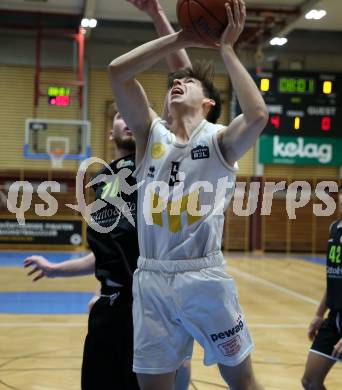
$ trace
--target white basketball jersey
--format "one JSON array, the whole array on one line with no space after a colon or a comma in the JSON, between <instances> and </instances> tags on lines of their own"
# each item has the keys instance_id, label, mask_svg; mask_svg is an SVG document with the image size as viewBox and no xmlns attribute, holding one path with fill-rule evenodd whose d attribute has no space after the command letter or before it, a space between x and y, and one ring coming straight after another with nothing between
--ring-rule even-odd
<instances>
[{"instance_id":1,"label":"white basketball jersey","mask_svg":"<svg viewBox=\"0 0 342 390\"><path fill-rule=\"evenodd\" d=\"M201 258L221 250L221 244L224 220L224 213L234 193L236 168L229 166L222 156L218 145L216 133L225 126L216 125L203 120L191 136L188 144L177 144L175 135L168 130L161 119L157 118L153 121L145 154L143 159L134 174L138 183L142 183L138 191L138 211L137 218L140 256L162 260L175 260Z\"/></svg>"}]
</instances>

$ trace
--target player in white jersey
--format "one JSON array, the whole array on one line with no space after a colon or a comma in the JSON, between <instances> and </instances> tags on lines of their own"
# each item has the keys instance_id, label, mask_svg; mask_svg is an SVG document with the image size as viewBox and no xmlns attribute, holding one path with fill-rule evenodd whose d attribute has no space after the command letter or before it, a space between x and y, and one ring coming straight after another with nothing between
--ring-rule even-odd
<instances>
[{"instance_id":1,"label":"player in white jersey","mask_svg":"<svg viewBox=\"0 0 342 390\"><path fill-rule=\"evenodd\" d=\"M229 23L220 40L219 49L243 112L228 125L213 125L220 113L220 96L208 77L208 70L200 66L174 73L167 98L171 121L169 130L150 108L146 95L136 76L173 51L188 47L204 47L189 31L182 31L147 43L116 59L109 66L113 91L120 110L136 137L136 178L141 182L138 204L138 223L140 256L133 283L134 307L134 367L142 390L173 390L174 371L191 354L194 338L204 347L204 364L217 363L222 376L232 390L262 390L253 373L250 356L253 344L238 302L234 281L225 272L221 245L224 211L232 197L235 178L235 163L254 143L268 121L266 106L255 84L235 54L233 47L244 27L246 12L243 0L235 0L232 8L227 2L226 9Z\"/></svg>"}]
</instances>

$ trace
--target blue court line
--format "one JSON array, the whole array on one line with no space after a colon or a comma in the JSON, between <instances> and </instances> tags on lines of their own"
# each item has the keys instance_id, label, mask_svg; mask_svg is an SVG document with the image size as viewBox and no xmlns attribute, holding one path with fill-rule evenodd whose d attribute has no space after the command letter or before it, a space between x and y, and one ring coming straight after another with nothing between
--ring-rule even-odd
<instances>
[{"instance_id":1,"label":"blue court line","mask_svg":"<svg viewBox=\"0 0 342 390\"><path fill-rule=\"evenodd\" d=\"M93 292L43 292L22 291L18 292L0 292L0 313L13 314L86 314L88 309L87 305L89 301L94 294Z\"/></svg>"},{"instance_id":2,"label":"blue court line","mask_svg":"<svg viewBox=\"0 0 342 390\"><path fill-rule=\"evenodd\" d=\"M326 265L326 258L325 256L320 257L314 256L300 256L299 258L306 261L318 264L325 265Z\"/></svg>"},{"instance_id":3,"label":"blue court line","mask_svg":"<svg viewBox=\"0 0 342 390\"><path fill-rule=\"evenodd\" d=\"M17 251L13 252L14 251L0 251L0 267L19 267L23 266L23 262L25 258L34 255L38 255L46 257L50 261L57 263L59 263L68 259L74 259L85 256L88 252L52 252L48 251L44 252L30 251L31 252L25 251L21 252Z\"/></svg>"}]
</instances>

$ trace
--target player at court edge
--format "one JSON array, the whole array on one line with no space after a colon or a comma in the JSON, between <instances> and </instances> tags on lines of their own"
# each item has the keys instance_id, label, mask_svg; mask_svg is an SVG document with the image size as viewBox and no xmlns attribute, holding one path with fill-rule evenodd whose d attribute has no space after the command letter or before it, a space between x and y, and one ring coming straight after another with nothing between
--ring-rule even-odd
<instances>
[{"instance_id":1,"label":"player at court edge","mask_svg":"<svg viewBox=\"0 0 342 390\"><path fill-rule=\"evenodd\" d=\"M326 288L315 315L308 328L308 337L313 342L310 350L307 359L304 375L302 379L302 384L305 390L325 390L324 381L330 370L336 362L341 361L342 357L342 278L341 270L342 252L342 218L330 224L326 261ZM342 185L340 188L340 209L342 206ZM324 319L325 314L329 308L328 317Z\"/></svg>"},{"instance_id":2,"label":"player at court edge","mask_svg":"<svg viewBox=\"0 0 342 390\"><path fill-rule=\"evenodd\" d=\"M136 375L132 372L133 356L132 290L132 275L136 267L139 254L136 228L131 225L122 214L116 227L110 233L104 234L88 227L87 232L87 239L92 252L82 258L67 260L61 263L53 263L41 256L32 256L24 260L25 267L32 267L27 275L34 275L34 281L42 278L69 277L85 275L94 273L101 283L100 299L93 300L88 323L88 332L85 342L82 367L82 390L97 390L104 389L127 390L139 390ZM118 112L114 117L109 140L115 142L116 148L116 160L111 162L110 166L115 174L119 173L121 169L129 169L132 173L135 168L135 140L121 116ZM163 11L158 0L127 0L132 4L150 15L159 34L164 35L174 32ZM101 227L109 226L116 222L105 216L118 215L112 203L108 203L105 207L91 215ZM187 390L190 379L190 362L186 361L177 372L175 390ZM170 70L174 70L183 66L192 66L185 51L180 50L167 57ZM131 212L135 220L136 200L136 192L130 195L122 194L124 200L130 207ZM97 199L101 199L108 183L100 182L93 186ZM109 169L102 169L96 176L103 174L111 175ZM130 175L126 180L132 186L136 183L134 178Z\"/></svg>"},{"instance_id":3,"label":"player at court edge","mask_svg":"<svg viewBox=\"0 0 342 390\"><path fill-rule=\"evenodd\" d=\"M267 108L258 89L232 48L244 28L246 14L245 3L241 0L236 0L224 7L229 22L220 39L218 48L243 112L227 126L214 124L220 114L219 94L208 77L208 66L194 64L192 69L183 69L171 75L171 86L167 95L171 123L170 130L151 108L144 90L136 77L172 52L189 47L206 47L191 31L181 31L146 43L112 61L109 66L113 92L120 111L136 138L136 170L134 174L139 183L137 219L140 257L133 278L134 362L133 367L142 390L173 390L174 372L192 352L194 338L204 349L204 361L205 365L218 364L222 377L232 390L259 390L263 389L254 376L250 355L253 343L237 298L235 283L225 272L225 263L221 248L224 214L233 194L236 171L234 164L255 142L268 122ZM225 195L219 205L215 204L216 185Z\"/></svg>"}]
</instances>

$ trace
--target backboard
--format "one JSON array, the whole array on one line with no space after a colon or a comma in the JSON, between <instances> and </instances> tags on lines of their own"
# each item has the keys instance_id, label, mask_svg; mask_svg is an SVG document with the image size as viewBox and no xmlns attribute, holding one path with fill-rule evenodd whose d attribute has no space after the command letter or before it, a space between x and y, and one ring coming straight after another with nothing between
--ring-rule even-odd
<instances>
[{"instance_id":1,"label":"backboard","mask_svg":"<svg viewBox=\"0 0 342 390\"><path fill-rule=\"evenodd\" d=\"M25 142L23 150L24 156L29 159L48 160L57 157L68 160L83 160L91 156L90 137L91 126L89 121L73 120L45 119L34 119L30 118L25 120Z\"/></svg>"}]
</instances>

